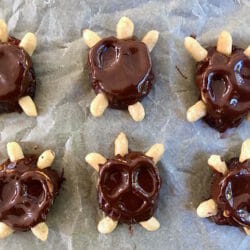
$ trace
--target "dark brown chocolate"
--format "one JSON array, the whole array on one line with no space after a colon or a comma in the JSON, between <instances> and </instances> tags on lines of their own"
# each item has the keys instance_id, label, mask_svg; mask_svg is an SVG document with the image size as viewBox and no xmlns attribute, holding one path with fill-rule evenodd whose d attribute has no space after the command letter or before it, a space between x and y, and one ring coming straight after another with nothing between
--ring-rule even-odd
<instances>
[{"instance_id":1,"label":"dark brown chocolate","mask_svg":"<svg viewBox=\"0 0 250 250\"><path fill-rule=\"evenodd\" d=\"M16 111L21 112L22 110L19 105L18 101L21 97L29 95L32 98L34 98L35 92L36 83L35 79L35 75L32 63L30 56L26 52L26 51L18 46L20 41L16 38L10 37L7 43L0 43L0 113L9 112L14 112Z\"/></svg>"},{"instance_id":2,"label":"dark brown chocolate","mask_svg":"<svg viewBox=\"0 0 250 250\"><path fill-rule=\"evenodd\" d=\"M232 55L229 57L217 52L215 47L211 47L207 48L208 54L207 58L197 64L196 83L203 96L203 100L206 104L207 110L207 116L203 119L211 126L223 133L227 128L237 127L250 111L250 59L244 54L242 49L233 46Z\"/></svg>"},{"instance_id":3,"label":"dark brown chocolate","mask_svg":"<svg viewBox=\"0 0 250 250\"><path fill-rule=\"evenodd\" d=\"M153 77L151 60L149 52L145 44L139 41L135 38L131 39L118 39L114 37L110 37L103 39L90 49L89 53L88 62L90 75L90 79L93 88L96 94L102 92L106 94L111 108L120 109L127 109L128 105L134 104L139 101L148 94L152 86Z\"/></svg>"},{"instance_id":4,"label":"dark brown chocolate","mask_svg":"<svg viewBox=\"0 0 250 250\"><path fill-rule=\"evenodd\" d=\"M211 187L211 198L217 203L218 209L218 214L211 218L218 224L230 225L235 226L250 226L250 160L240 163L238 158L232 158L227 164L229 171L225 176L219 173L214 171L213 175L213 179Z\"/></svg>"},{"instance_id":5,"label":"dark brown chocolate","mask_svg":"<svg viewBox=\"0 0 250 250\"><path fill-rule=\"evenodd\" d=\"M5 223L13 229L17 231L25 231L39 223L45 221L50 208L59 192L60 185L63 179L56 171L50 168L42 169L37 168L36 164L38 158L34 155L30 155L16 162L11 162L8 160L0 165L0 221Z\"/></svg>"},{"instance_id":6,"label":"dark brown chocolate","mask_svg":"<svg viewBox=\"0 0 250 250\"><path fill-rule=\"evenodd\" d=\"M110 217L114 220L129 224L136 223L150 219L153 215L157 207L157 203L161 182L158 170L151 158L140 152L131 152L123 157L119 156L119 155L112 159L108 160L105 164L100 166L98 185L98 195L99 207L104 211L106 215Z\"/></svg>"}]
</instances>

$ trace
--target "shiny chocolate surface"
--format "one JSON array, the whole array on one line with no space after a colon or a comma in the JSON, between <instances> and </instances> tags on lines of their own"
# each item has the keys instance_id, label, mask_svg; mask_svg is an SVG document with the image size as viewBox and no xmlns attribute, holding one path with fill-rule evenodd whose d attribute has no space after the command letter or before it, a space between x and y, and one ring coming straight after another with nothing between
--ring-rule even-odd
<instances>
[{"instance_id":1,"label":"shiny chocolate surface","mask_svg":"<svg viewBox=\"0 0 250 250\"><path fill-rule=\"evenodd\" d=\"M36 84L35 79L35 75L32 63L30 56L26 53L24 49L20 48L18 45L20 41L12 37L10 37L7 43L0 43L0 113L7 112L22 111L18 104L18 100L22 97L28 95L33 98L35 94L35 88Z\"/></svg>"},{"instance_id":2,"label":"shiny chocolate surface","mask_svg":"<svg viewBox=\"0 0 250 250\"><path fill-rule=\"evenodd\" d=\"M110 37L103 39L90 49L88 60L89 69L92 86L96 94L102 92L106 94L111 108L122 109L126 109L130 105L139 101L148 94L152 86L153 77L151 60L149 52L145 44L135 38L131 39L118 39L114 37Z\"/></svg>"},{"instance_id":3,"label":"shiny chocolate surface","mask_svg":"<svg viewBox=\"0 0 250 250\"><path fill-rule=\"evenodd\" d=\"M216 47L211 47L207 48L208 52L207 58L197 64L196 83L201 93L203 101L206 103L207 111L207 116L203 119L211 126L223 133L227 128L237 127L250 111L250 59L244 54L242 49L233 46L232 53L230 57L224 55L216 51Z\"/></svg>"},{"instance_id":4,"label":"shiny chocolate surface","mask_svg":"<svg viewBox=\"0 0 250 250\"><path fill-rule=\"evenodd\" d=\"M38 157L34 155L28 155L23 159L13 162L7 161L0 165L0 221L5 223L10 226L13 230L24 231L28 230L32 227L41 222L45 221L50 208L52 205L54 200L58 193L62 180L62 176L59 176L58 173L50 168L43 169L38 169L36 165Z\"/></svg>"},{"instance_id":5,"label":"shiny chocolate surface","mask_svg":"<svg viewBox=\"0 0 250 250\"><path fill-rule=\"evenodd\" d=\"M119 156L109 160L104 164L100 166L98 186L98 199L100 208L110 217L113 219L129 224L147 220L152 217L157 207L157 203L161 182L158 170L151 158L140 152L131 152L123 157Z\"/></svg>"}]
</instances>

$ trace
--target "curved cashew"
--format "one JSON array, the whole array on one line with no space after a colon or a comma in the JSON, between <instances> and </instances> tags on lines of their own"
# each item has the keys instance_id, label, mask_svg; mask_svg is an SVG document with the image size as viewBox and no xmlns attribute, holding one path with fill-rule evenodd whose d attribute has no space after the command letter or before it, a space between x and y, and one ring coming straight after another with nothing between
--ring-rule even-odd
<instances>
[{"instance_id":1,"label":"curved cashew","mask_svg":"<svg viewBox=\"0 0 250 250\"><path fill-rule=\"evenodd\" d=\"M101 39L101 37L96 33L88 29L85 29L83 32L83 38L86 45L90 48L91 48L97 44Z\"/></svg>"},{"instance_id":2,"label":"curved cashew","mask_svg":"<svg viewBox=\"0 0 250 250\"><path fill-rule=\"evenodd\" d=\"M103 164L107 161L106 158L101 155L101 154L93 152L94 153L90 153L85 157L85 161L98 172L99 170L99 164Z\"/></svg>"},{"instance_id":3,"label":"curved cashew","mask_svg":"<svg viewBox=\"0 0 250 250\"><path fill-rule=\"evenodd\" d=\"M143 105L139 102L136 103L128 106L128 110L130 114L134 121L138 122L143 120L145 116L145 111Z\"/></svg>"},{"instance_id":4,"label":"curved cashew","mask_svg":"<svg viewBox=\"0 0 250 250\"><path fill-rule=\"evenodd\" d=\"M11 162L15 162L19 160L24 158L24 156L21 146L16 142L9 142L7 145L7 152Z\"/></svg>"},{"instance_id":5,"label":"curved cashew","mask_svg":"<svg viewBox=\"0 0 250 250\"><path fill-rule=\"evenodd\" d=\"M43 169L51 166L55 158L55 152L54 152L51 150L47 150L43 152L39 157L37 163L37 167L41 169Z\"/></svg>"},{"instance_id":6,"label":"curved cashew","mask_svg":"<svg viewBox=\"0 0 250 250\"><path fill-rule=\"evenodd\" d=\"M217 214L218 210L217 209L217 205L213 199L209 199L209 200L203 202L198 206L197 211L197 215L202 218L209 217Z\"/></svg>"},{"instance_id":7,"label":"curved cashew","mask_svg":"<svg viewBox=\"0 0 250 250\"><path fill-rule=\"evenodd\" d=\"M149 52L151 52L156 44L158 40L159 36L159 32L156 30L152 30L150 31L143 37L142 42L145 43L148 48Z\"/></svg>"},{"instance_id":8,"label":"curved cashew","mask_svg":"<svg viewBox=\"0 0 250 250\"><path fill-rule=\"evenodd\" d=\"M2 222L0 222L0 239L6 238L7 237L13 233L14 231L6 224Z\"/></svg>"},{"instance_id":9,"label":"curved cashew","mask_svg":"<svg viewBox=\"0 0 250 250\"><path fill-rule=\"evenodd\" d=\"M29 33L26 34L21 41L19 45L19 47L21 47L31 56L32 56L34 51L35 51L37 44L37 39L35 35L35 34L29 32Z\"/></svg>"},{"instance_id":10,"label":"curved cashew","mask_svg":"<svg viewBox=\"0 0 250 250\"><path fill-rule=\"evenodd\" d=\"M115 141L115 150L114 154L116 155L120 155L123 156L127 154L128 154L128 141L125 134L122 131L118 136Z\"/></svg>"},{"instance_id":11,"label":"curved cashew","mask_svg":"<svg viewBox=\"0 0 250 250\"><path fill-rule=\"evenodd\" d=\"M109 104L107 99L104 93L99 93L92 101L90 106L90 110L91 114L95 117L98 117L102 115L108 106L108 104Z\"/></svg>"},{"instance_id":12,"label":"curved cashew","mask_svg":"<svg viewBox=\"0 0 250 250\"><path fill-rule=\"evenodd\" d=\"M46 241L47 239L49 229L48 228L47 224L43 222L40 223L35 226L31 228L32 233L39 239L43 241Z\"/></svg>"},{"instance_id":13,"label":"curved cashew","mask_svg":"<svg viewBox=\"0 0 250 250\"><path fill-rule=\"evenodd\" d=\"M124 39L129 38L133 36L134 26L133 22L127 17L124 16L123 18L122 16L117 24L116 28L117 34L117 38L120 39Z\"/></svg>"},{"instance_id":14,"label":"curved cashew","mask_svg":"<svg viewBox=\"0 0 250 250\"><path fill-rule=\"evenodd\" d=\"M0 19L0 41L3 42L7 42L8 40L8 29L6 24L4 20Z\"/></svg>"},{"instance_id":15,"label":"curved cashew","mask_svg":"<svg viewBox=\"0 0 250 250\"><path fill-rule=\"evenodd\" d=\"M240 158L239 159L240 162L244 162L246 160L250 159L250 138L246 140L242 143Z\"/></svg>"},{"instance_id":16,"label":"curved cashew","mask_svg":"<svg viewBox=\"0 0 250 250\"><path fill-rule=\"evenodd\" d=\"M105 234L111 233L116 227L118 223L118 222L113 220L109 217L106 217L102 219L98 224L97 228L100 233Z\"/></svg>"},{"instance_id":17,"label":"curved cashew","mask_svg":"<svg viewBox=\"0 0 250 250\"><path fill-rule=\"evenodd\" d=\"M33 117L36 117L37 115L37 111L36 106L34 102L30 96L24 96L26 97L21 97L18 102L20 106L26 115Z\"/></svg>"},{"instance_id":18,"label":"curved cashew","mask_svg":"<svg viewBox=\"0 0 250 250\"><path fill-rule=\"evenodd\" d=\"M228 169L225 162L220 159L222 158L218 155L211 155L209 159L208 160L208 165L210 166L218 172L223 174L224 176L228 171Z\"/></svg>"},{"instance_id":19,"label":"curved cashew","mask_svg":"<svg viewBox=\"0 0 250 250\"><path fill-rule=\"evenodd\" d=\"M217 51L227 56L230 56L232 52L232 38L230 33L226 31L222 31L219 36L218 38L217 45Z\"/></svg>"},{"instance_id":20,"label":"curved cashew","mask_svg":"<svg viewBox=\"0 0 250 250\"><path fill-rule=\"evenodd\" d=\"M155 164L158 162L164 153L165 149L163 144L154 144L146 153L147 156L152 157Z\"/></svg>"},{"instance_id":21,"label":"curved cashew","mask_svg":"<svg viewBox=\"0 0 250 250\"><path fill-rule=\"evenodd\" d=\"M188 109L187 112L186 117L187 115L187 120L190 122L194 122L204 117L205 115L206 117L206 106L202 100L199 101Z\"/></svg>"},{"instance_id":22,"label":"curved cashew","mask_svg":"<svg viewBox=\"0 0 250 250\"><path fill-rule=\"evenodd\" d=\"M154 217L151 217L150 219L146 221L140 222L140 225L146 229L146 230L151 231L155 231L159 229L160 228L160 224L158 220Z\"/></svg>"},{"instance_id":23,"label":"curved cashew","mask_svg":"<svg viewBox=\"0 0 250 250\"><path fill-rule=\"evenodd\" d=\"M249 45L247 49L245 49L244 54L249 57L250 57L250 47Z\"/></svg>"},{"instance_id":24,"label":"curved cashew","mask_svg":"<svg viewBox=\"0 0 250 250\"><path fill-rule=\"evenodd\" d=\"M197 40L191 37L186 37L184 41L184 45L187 51L194 60L198 62L204 60L207 56L208 53L206 49L201 46Z\"/></svg>"}]
</instances>

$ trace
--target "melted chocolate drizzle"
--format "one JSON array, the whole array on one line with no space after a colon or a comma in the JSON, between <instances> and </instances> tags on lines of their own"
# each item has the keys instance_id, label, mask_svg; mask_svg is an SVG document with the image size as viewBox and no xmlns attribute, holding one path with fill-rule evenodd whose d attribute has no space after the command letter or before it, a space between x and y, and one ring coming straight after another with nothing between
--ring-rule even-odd
<instances>
[{"instance_id":1,"label":"melted chocolate drizzle","mask_svg":"<svg viewBox=\"0 0 250 250\"><path fill-rule=\"evenodd\" d=\"M230 57L224 55L216 51L216 47L211 47L207 48L208 54L207 58L197 64L196 83L202 94L202 100L206 103L207 111L207 115L204 119L210 126L216 128L218 131L223 132L228 128L237 127L248 113L250 110L250 59L243 53L243 49L234 46Z\"/></svg>"},{"instance_id":2,"label":"melted chocolate drizzle","mask_svg":"<svg viewBox=\"0 0 250 250\"><path fill-rule=\"evenodd\" d=\"M214 171L213 175L213 179L211 187L211 196L217 204L218 208L218 214L212 217L216 224L220 224L238 226L250 226L250 159L242 163L239 162L238 158L232 158L227 164L229 171L225 176L219 173ZM225 211L225 214L222 213Z\"/></svg>"},{"instance_id":3,"label":"melted chocolate drizzle","mask_svg":"<svg viewBox=\"0 0 250 250\"><path fill-rule=\"evenodd\" d=\"M140 100L148 94L152 86L153 77L151 60L149 52L145 44L139 41L135 38L131 39L118 39L114 37L110 37L103 39L94 46L89 52L88 62L90 75L90 79L93 88L96 94L102 92L106 94L111 108L120 109L124 109Z\"/></svg>"},{"instance_id":4,"label":"melted chocolate drizzle","mask_svg":"<svg viewBox=\"0 0 250 250\"><path fill-rule=\"evenodd\" d=\"M98 185L98 196L99 206L106 214L114 220L129 224L145 221L152 217L157 207L157 203L161 182L158 170L151 158L140 152L131 152L123 157L119 155L114 158L109 160L104 164L100 166Z\"/></svg>"},{"instance_id":5,"label":"melted chocolate drizzle","mask_svg":"<svg viewBox=\"0 0 250 250\"><path fill-rule=\"evenodd\" d=\"M50 168L40 169L36 167L38 157L34 155L30 155L16 162L11 162L8 160L0 165L0 221L5 223L10 226L13 230L20 231L25 231L39 223L45 221L50 208L59 192L60 185L63 180L63 177L58 175L58 173Z\"/></svg>"},{"instance_id":6,"label":"melted chocolate drizzle","mask_svg":"<svg viewBox=\"0 0 250 250\"><path fill-rule=\"evenodd\" d=\"M20 40L19 40L10 36L8 42L4 43L0 43L0 113L9 112L16 112L14 111L22 112L22 110L19 106L18 101L21 97L28 95L32 98L34 98L35 92L36 83L35 79L35 75L31 59L24 49L19 47Z\"/></svg>"}]
</instances>

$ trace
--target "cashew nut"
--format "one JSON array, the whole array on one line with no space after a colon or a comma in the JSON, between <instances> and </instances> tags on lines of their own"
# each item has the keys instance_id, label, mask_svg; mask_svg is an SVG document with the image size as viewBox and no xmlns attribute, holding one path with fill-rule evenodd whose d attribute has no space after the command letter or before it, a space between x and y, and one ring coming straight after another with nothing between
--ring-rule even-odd
<instances>
[{"instance_id":1,"label":"cashew nut","mask_svg":"<svg viewBox=\"0 0 250 250\"><path fill-rule=\"evenodd\" d=\"M151 52L156 44L158 40L159 36L159 32L156 30L152 30L150 31L143 37L142 42L145 43L148 48L149 52Z\"/></svg>"},{"instance_id":2,"label":"cashew nut","mask_svg":"<svg viewBox=\"0 0 250 250\"><path fill-rule=\"evenodd\" d=\"M133 22L127 17L124 16L123 18L122 16L117 24L116 28L117 34L117 38L120 39L124 39L129 38L133 36L134 26Z\"/></svg>"},{"instance_id":3,"label":"cashew nut","mask_svg":"<svg viewBox=\"0 0 250 250\"><path fill-rule=\"evenodd\" d=\"M136 103L128 106L128 110L130 114L134 121L138 122L143 120L145 116L145 111L143 105L139 102Z\"/></svg>"},{"instance_id":4,"label":"cashew nut","mask_svg":"<svg viewBox=\"0 0 250 250\"><path fill-rule=\"evenodd\" d=\"M230 56L232 52L232 38L230 33L226 31L222 31L219 36L218 38L217 45L217 51L227 56Z\"/></svg>"},{"instance_id":5,"label":"cashew nut","mask_svg":"<svg viewBox=\"0 0 250 250\"><path fill-rule=\"evenodd\" d=\"M98 172L99 170L99 164L103 164L107 161L106 158L101 155L101 154L93 152L94 153L90 153L85 157L85 161L91 166Z\"/></svg>"},{"instance_id":6,"label":"cashew nut","mask_svg":"<svg viewBox=\"0 0 250 250\"><path fill-rule=\"evenodd\" d=\"M128 141L125 134L122 131L118 136L115 141L115 150L114 154L116 155L120 155L123 156L127 154L128 154Z\"/></svg>"},{"instance_id":7,"label":"cashew nut","mask_svg":"<svg viewBox=\"0 0 250 250\"><path fill-rule=\"evenodd\" d=\"M47 150L45 151L40 155L38 159L37 166L38 168L43 169L51 166L55 158L55 153L51 150Z\"/></svg>"}]
</instances>

